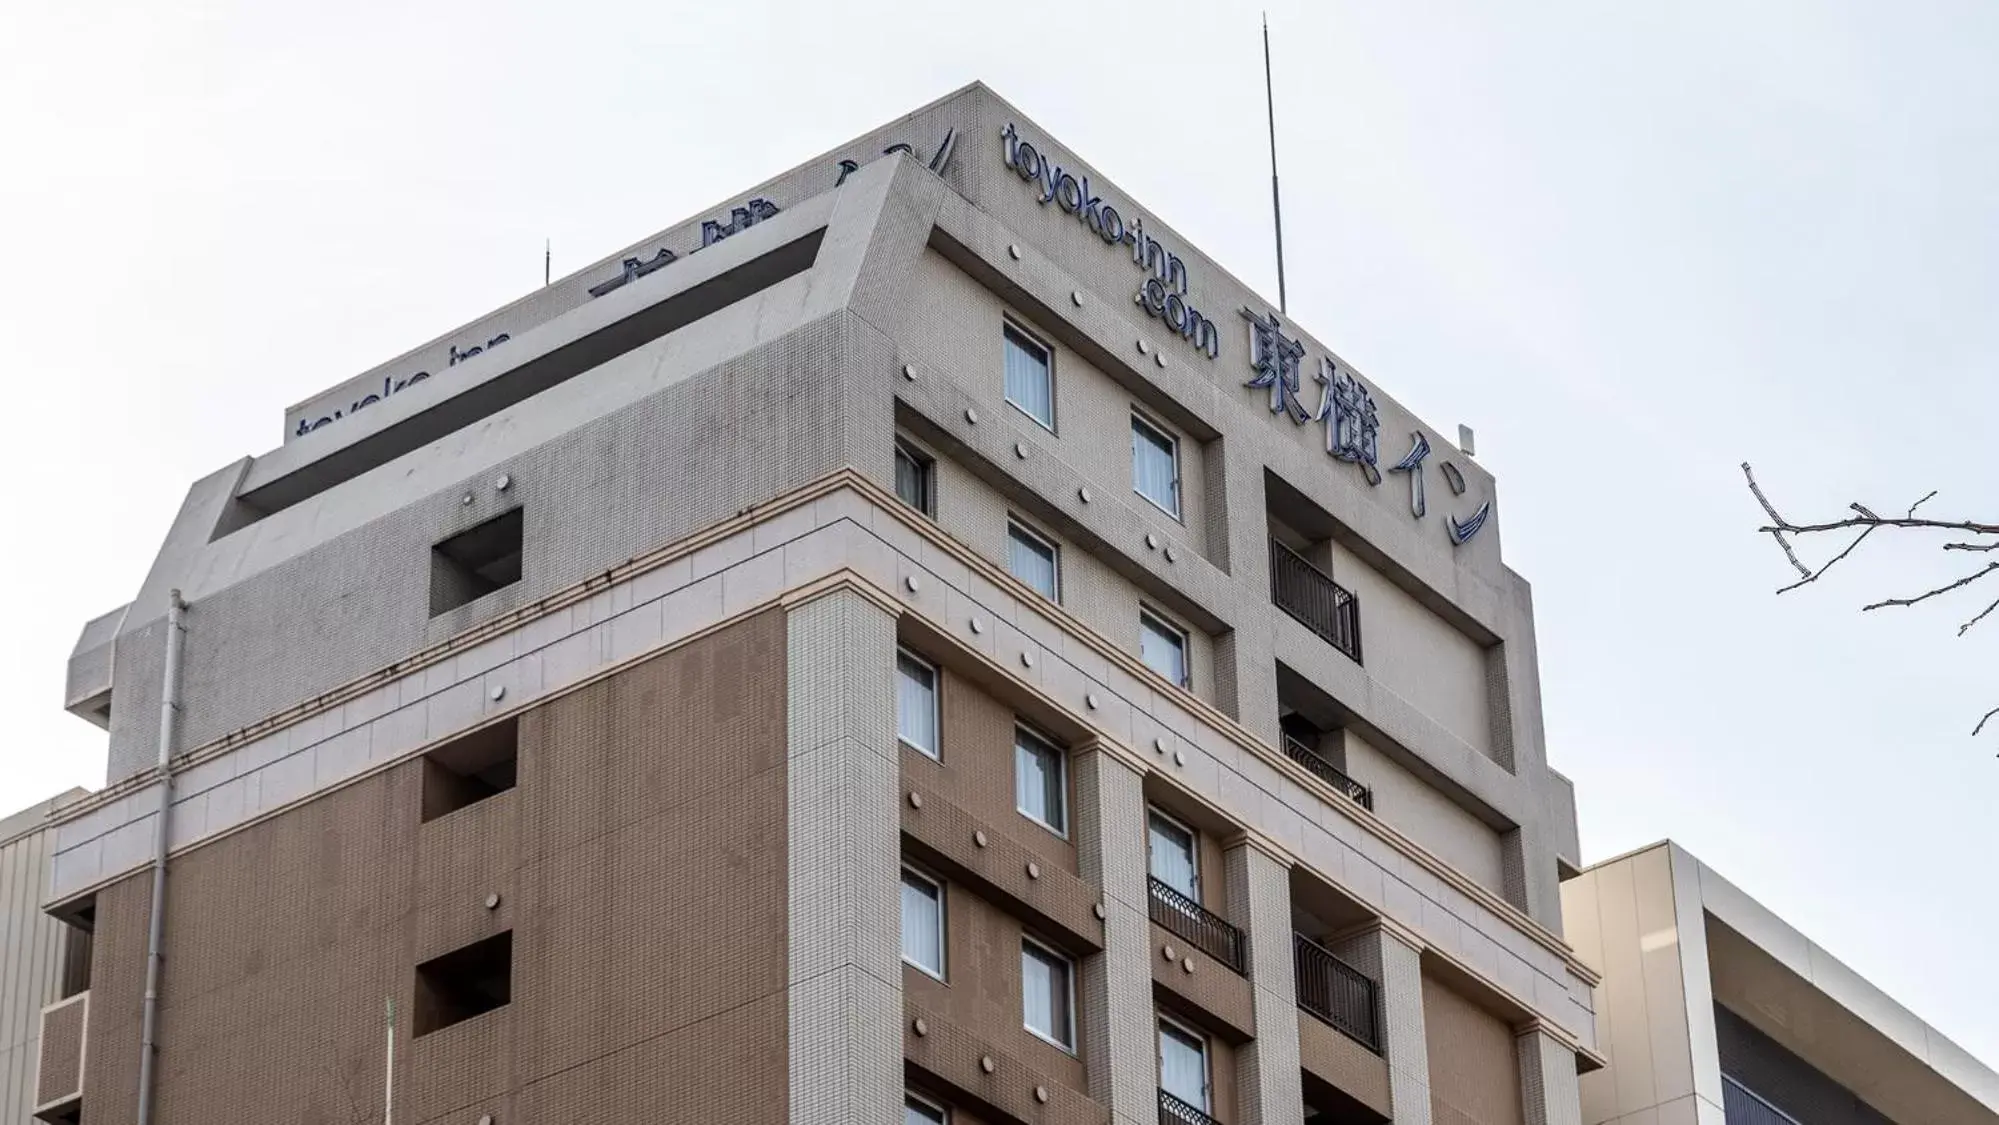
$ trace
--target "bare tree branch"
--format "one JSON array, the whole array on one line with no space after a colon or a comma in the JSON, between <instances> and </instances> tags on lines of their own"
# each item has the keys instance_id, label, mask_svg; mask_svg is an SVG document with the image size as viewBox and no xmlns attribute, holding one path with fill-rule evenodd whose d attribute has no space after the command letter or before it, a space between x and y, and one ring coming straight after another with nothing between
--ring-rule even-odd
<instances>
[{"instance_id":1,"label":"bare tree branch","mask_svg":"<svg viewBox=\"0 0 1999 1125\"><path fill-rule=\"evenodd\" d=\"M1778 589L1779 595L1815 581L1852 554L1863 541L1880 528L1953 531L1974 536L1999 536L1999 524L1968 520L1918 518L1917 511L1939 493L1933 489L1908 507L1903 518L1884 517L1857 501L1848 505L1854 517L1815 523L1797 524L1783 516L1760 488L1747 461L1741 467L1750 491L1771 521L1757 530L1773 537L1801 579ZM1792 545L1792 538L1856 528L1858 532L1843 548L1816 569L1805 565ZM1863 612L1892 607L1909 607L1955 592L1999 571L1999 560L1961 578L1908 597L1889 598L1862 606ZM1941 544L1941 550L1984 553L1999 551L1999 541L1958 540ZM1958 627L1960 638L1999 609L1997 598ZM1996 707L1981 718L1972 731L1975 738L1999 712Z\"/></svg>"},{"instance_id":2,"label":"bare tree branch","mask_svg":"<svg viewBox=\"0 0 1999 1125\"><path fill-rule=\"evenodd\" d=\"M1911 598L1892 598L1863 606L1863 612L1888 607L1906 607L1918 604L1933 597L1948 593L1973 583L1995 570L1999 570L1999 562L1994 562L1975 572L1947 585L1932 589Z\"/></svg>"}]
</instances>

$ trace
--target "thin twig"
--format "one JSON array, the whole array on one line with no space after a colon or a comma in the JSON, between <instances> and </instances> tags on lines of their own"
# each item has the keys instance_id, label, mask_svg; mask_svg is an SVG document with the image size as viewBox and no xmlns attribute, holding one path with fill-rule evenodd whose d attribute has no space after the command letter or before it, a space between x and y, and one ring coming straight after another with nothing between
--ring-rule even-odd
<instances>
[{"instance_id":1,"label":"thin twig","mask_svg":"<svg viewBox=\"0 0 1999 1125\"><path fill-rule=\"evenodd\" d=\"M1842 560L1876 529L1870 526L1861 531L1842 551L1815 571L1806 573L1805 577L1796 582L1778 589L1776 593L1780 594L1791 591L1816 580L1834 565Z\"/></svg>"},{"instance_id":2,"label":"thin twig","mask_svg":"<svg viewBox=\"0 0 1999 1125\"><path fill-rule=\"evenodd\" d=\"M1978 544L1957 542L1943 544L1942 549L1948 551L1987 552L1999 550L1999 542Z\"/></svg>"},{"instance_id":3,"label":"thin twig","mask_svg":"<svg viewBox=\"0 0 1999 1125\"><path fill-rule=\"evenodd\" d=\"M1854 527L1879 526L1918 529L1953 530L1985 535L1999 535L1999 524L1988 524L1971 521L1955 521L1920 518L1857 517L1816 524L1791 524L1779 518L1775 525L1760 527L1759 531L1772 533L1781 532L1795 535L1816 533Z\"/></svg>"},{"instance_id":4,"label":"thin twig","mask_svg":"<svg viewBox=\"0 0 1999 1125\"><path fill-rule=\"evenodd\" d=\"M1982 730L1987 721L1991 720L1995 715L1999 715L1999 708L1994 708L1986 713L1979 721L1972 732L1972 736L1976 737Z\"/></svg>"},{"instance_id":5,"label":"thin twig","mask_svg":"<svg viewBox=\"0 0 1999 1125\"><path fill-rule=\"evenodd\" d=\"M1750 489L1773 523L1781 525L1787 522L1774 508L1765 496L1756 481L1750 463L1744 462L1741 466ZM1774 528L1766 527L1761 529L1771 534L1793 566L1808 582L1814 577L1811 570L1800 561L1792 547L1780 531Z\"/></svg>"},{"instance_id":6,"label":"thin twig","mask_svg":"<svg viewBox=\"0 0 1999 1125\"><path fill-rule=\"evenodd\" d=\"M1931 598L1950 592L1974 582L1995 570L1999 570L1999 562L1995 562L1950 584L1927 591L1912 598L1893 598L1863 606L1863 612L1888 607L1906 607L1915 605Z\"/></svg>"},{"instance_id":7,"label":"thin twig","mask_svg":"<svg viewBox=\"0 0 1999 1125\"><path fill-rule=\"evenodd\" d=\"M1979 622L1999 608L1999 599L1995 599L1992 603L1968 621L1961 625L1957 635L1961 637Z\"/></svg>"}]
</instances>

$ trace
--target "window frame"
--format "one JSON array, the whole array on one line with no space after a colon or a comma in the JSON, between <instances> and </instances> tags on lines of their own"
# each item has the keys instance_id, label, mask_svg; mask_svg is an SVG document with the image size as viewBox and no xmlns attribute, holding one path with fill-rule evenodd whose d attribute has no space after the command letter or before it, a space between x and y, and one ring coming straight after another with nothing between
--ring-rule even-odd
<instances>
[{"instance_id":1,"label":"window frame","mask_svg":"<svg viewBox=\"0 0 1999 1125\"><path fill-rule=\"evenodd\" d=\"M1007 404L1051 434L1058 434L1057 389L1053 347L1040 336L1008 314L1002 317L1002 397ZM1021 344L1041 353L1047 383L1049 410L1049 417L1045 421L1032 413L1020 403L1012 398L1005 385L1005 349L1009 332L1018 337Z\"/></svg>"},{"instance_id":2,"label":"window frame","mask_svg":"<svg viewBox=\"0 0 1999 1125\"><path fill-rule=\"evenodd\" d=\"M1190 632L1147 604L1141 603L1139 612L1140 622L1140 660L1150 670L1163 679L1167 679L1167 675L1145 661L1143 651L1146 623L1149 619L1157 627L1159 632L1170 634L1178 638L1181 660L1181 679L1176 686L1191 691L1193 683Z\"/></svg>"},{"instance_id":3,"label":"window frame","mask_svg":"<svg viewBox=\"0 0 1999 1125\"><path fill-rule=\"evenodd\" d=\"M1152 865L1153 848L1152 819L1156 818L1186 834L1188 838L1188 864L1191 875L1191 892L1187 896L1198 904L1203 902L1202 891L1203 887L1200 854L1201 834L1194 826L1155 805L1147 804L1147 875L1152 878L1160 878Z\"/></svg>"},{"instance_id":4,"label":"window frame","mask_svg":"<svg viewBox=\"0 0 1999 1125\"><path fill-rule=\"evenodd\" d=\"M906 1089L905 1094L905 1112L912 1108L922 1111L930 1111L935 1114L931 1119L942 1125L949 1125L951 1116L949 1108L930 1098Z\"/></svg>"},{"instance_id":5,"label":"window frame","mask_svg":"<svg viewBox=\"0 0 1999 1125\"><path fill-rule=\"evenodd\" d=\"M1015 720L1016 794L1016 811L1026 819L1062 839L1068 839L1068 793L1067 752L1059 743L1025 722ZM1022 752L1020 739L1023 735L1047 750L1054 759L1056 774L1056 791L1059 803L1058 812L1062 822L1058 827L1025 808L1019 784L1019 756Z\"/></svg>"},{"instance_id":6,"label":"window frame","mask_svg":"<svg viewBox=\"0 0 1999 1125\"><path fill-rule=\"evenodd\" d=\"M1180 453L1181 439L1164 425L1154 421L1136 406L1130 411L1133 433L1132 468L1133 492L1178 522L1184 523L1184 481ZM1165 442L1171 465L1171 492L1173 504L1170 508L1140 489L1137 468L1137 431L1142 427Z\"/></svg>"},{"instance_id":7,"label":"window frame","mask_svg":"<svg viewBox=\"0 0 1999 1125\"><path fill-rule=\"evenodd\" d=\"M1157 1058L1159 1089L1165 1090L1165 1065L1164 1050L1166 1034L1169 1028L1195 1042L1199 1046L1202 1068L1202 1091L1200 1101L1195 1107L1205 1114L1213 1114L1213 1055L1210 1036L1186 1022L1160 1010L1157 1014L1155 1043ZM1172 1094L1176 1099L1180 1094Z\"/></svg>"},{"instance_id":8,"label":"window frame","mask_svg":"<svg viewBox=\"0 0 1999 1125\"><path fill-rule=\"evenodd\" d=\"M922 504L910 504L907 498L901 495L899 485L896 490L897 496L906 506L929 518L935 519L936 509L936 459L904 436L897 434L894 439L895 458L909 460L916 468L922 487Z\"/></svg>"},{"instance_id":9,"label":"window frame","mask_svg":"<svg viewBox=\"0 0 1999 1125\"><path fill-rule=\"evenodd\" d=\"M912 958L904 940L901 958L904 963L941 982L947 981L948 961L948 931L946 889L945 882L905 862L901 867L901 877L904 885L911 880L929 885L935 892L936 910L935 927L939 963L934 969Z\"/></svg>"},{"instance_id":10,"label":"window frame","mask_svg":"<svg viewBox=\"0 0 1999 1125\"><path fill-rule=\"evenodd\" d=\"M1077 965L1073 958L1023 931L1021 941L1023 958L1031 948L1050 961L1060 965L1064 976L1065 990L1064 1003L1071 1042L1065 1043L1028 1024L1025 1008L1025 972L1021 974L1022 1026L1027 1032L1071 1055L1078 1053L1074 1040L1079 1038L1077 1023L1076 994Z\"/></svg>"},{"instance_id":11,"label":"window frame","mask_svg":"<svg viewBox=\"0 0 1999 1125\"><path fill-rule=\"evenodd\" d=\"M897 737L899 745L907 747L934 760L941 762L941 739L942 732L941 699L942 676L940 666L905 646L898 645L897 650L897 664L896 673L899 679L902 675L901 660L907 658L927 670L931 675L930 701L932 740L940 745L925 747L909 740L902 732L898 693Z\"/></svg>"},{"instance_id":12,"label":"window frame","mask_svg":"<svg viewBox=\"0 0 1999 1125\"><path fill-rule=\"evenodd\" d=\"M1060 545L1053 538L1038 531L1016 516L1008 515L1008 573L1058 606L1062 601L1062 554ZM1046 548L1050 560L1052 591L1042 592L1013 571L1011 555L1013 540L1016 535L1030 544Z\"/></svg>"}]
</instances>

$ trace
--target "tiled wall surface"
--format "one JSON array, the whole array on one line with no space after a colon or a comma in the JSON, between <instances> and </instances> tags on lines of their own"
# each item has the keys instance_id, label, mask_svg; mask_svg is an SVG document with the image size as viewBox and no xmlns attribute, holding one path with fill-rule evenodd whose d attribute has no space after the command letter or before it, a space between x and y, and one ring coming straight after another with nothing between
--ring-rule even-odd
<instances>
[{"instance_id":1,"label":"tiled wall surface","mask_svg":"<svg viewBox=\"0 0 1999 1125\"><path fill-rule=\"evenodd\" d=\"M404 679L374 690L325 714L202 762L177 780L174 837L177 847L206 839L338 782L383 766L432 742L775 599L784 591L849 567L946 636L995 664L1071 715L1074 721L1133 751L1176 785L1199 793L1238 823L1250 824L1357 900L1394 918L1583 1041L1594 1041L1588 987L1550 947L1420 862L1366 820L1307 786L1298 773L1197 716L1194 702L1161 681L1106 659L1040 606L1024 602L913 526L904 511L844 488L774 516ZM143 863L150 820L148 789L112 802L59 828L54 898L64 898Z\"/></svg>"},{"instance_id":2,"label":"tiled wall surface","mask_svg":"<svg viewBox=\"0 0 1999 1125\"><path fill-rule=\"evenodd\" d=\"M346 1120L383 1097L385 1004L397 1009L397 1120L625 1121L633 1104L701 1105L712 1120L778 1120L785 1114L785 951L767 938L786 924L784 617L766 613L527 712L521 720L518 787L426 823L420 823L421 761L409 760L174 859L165 944L157 1118L159 1122ZM86 1103L90 1122L131 1121L148 882L142 873L100 891ZM415 964L507 930L514 937L511 1004L420 1037L410 1036Z\"/></svg>"},{"instance_id":3,"label":"tiled wall surface","mask_svg":"<svg viewBox=\"0 0 1999 1125\"><path fill-rule=\"evenodd\" d=\"M1515 1052L1515 1033L1509 1025L1435 979L1426 977L1423 983L1424 1024L1431 1062L1431 1118L1433 1125L1523 1125L1519 1064Z\"/></svg>"}]
</instances>

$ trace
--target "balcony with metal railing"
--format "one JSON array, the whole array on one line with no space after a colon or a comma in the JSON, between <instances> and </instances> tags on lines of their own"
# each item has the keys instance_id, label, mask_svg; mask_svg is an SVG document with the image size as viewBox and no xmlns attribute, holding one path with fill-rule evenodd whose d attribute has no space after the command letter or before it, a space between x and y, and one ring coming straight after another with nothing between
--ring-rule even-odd
<instances>
[{"instance_id":1,"label":"balcony with metal railing","mask_svg":"<svg viewBox=\"0 0 1999 1125\"><path fill-rule=\"evenodd\" d=\"M1152 921L1239 974L1245 974L1243 933L1240 929L1156 877L1149 876L1149 913Z\"/></svg>"},{"instance_id":2,"label":"balcony with metal railing","mask_svg":"<svg viewBox=\"0 0 1999 1125\"><path fill-rule=\"evenodd\" d=\"M1294 955L1297 1001L1300 1008L1378 1055L1382 1049L1379 1024L1378 988L1374 982L1305 935L1294 933Z\"/></svg>"},{"instance_id":3,"label":"balcony with metal railing","mask_svg":"<svg viewBox=\"0 0 1999 1125\"><path fill-rule=\"evenodd\" d=\"M1362 663L1361 633L1358 605L1354 595L1309 561L1276 539L1269 540L1271 565L1271 594L1273 603L1356 663Z\"/></svg>"},{"instance_id":4,"label":"balcony with metal railing","mask_svg":"<svg viewBox=\"0 0 1999 1125\"><path fill-rule=\"evenodd\" d=\"M1220 1125L1216 1118L1161 1088L1158 1092L1158 1125Z\"/></svg>"},{"instance_id":5,"label":"balcony with metal railing","mask_svg":"<svg viewBox=\"0 0 1999 1125\"><path fill-rule=\"evenodd\" d=\"M1724 1125L1799 1125L1798 1121L1774 1106L1729 1075L1723 1074Z\"/></svg>"},{"instance_id":6,"label":"balcony with metal railing","mask_svg":"<svg viewBox=\"0 0 1999 1125\"><path fill-rule=\"evenodd\" d=\"M1287 734L1283 736L1283 748L1286 756L1344 795L1371 811L1373 807L1370 789L1346 774L1298 739Z\"/></svg>"}]
</instances>

